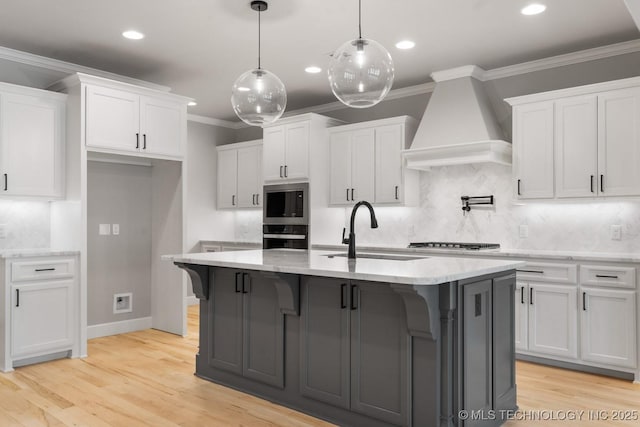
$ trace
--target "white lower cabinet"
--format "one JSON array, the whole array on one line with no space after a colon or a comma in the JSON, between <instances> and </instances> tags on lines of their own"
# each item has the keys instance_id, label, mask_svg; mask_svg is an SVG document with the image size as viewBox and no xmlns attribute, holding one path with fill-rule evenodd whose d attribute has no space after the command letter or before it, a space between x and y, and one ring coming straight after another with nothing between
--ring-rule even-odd
<instances>
[{"instance_id":1,"label":"white lower cabinet","mask_svg":"<svg viewBox=\"0 0 640 427\"><path fill-rule=\"evenodd\" d=\"M636 331L636 291L587 288L582 288L581 332L582 346L582 360L629 368L635 368L637 364Z\"/></svg>"},{"instance_id":2,"label":"white lower cabinet","mask_svg":"<svg viewBox=\"0 0 640 427\"><path fill-rule=\"evenodd\" d=\"M1 262L4 273L1 281L4 302L0 308L2 315L0 331L0 370L7 372L17 366L44 361L66 355L71 356L78 356L80 335L77 266L77 256L51 256L49 257L6 259Z\"/></svg>"}]
</instances>

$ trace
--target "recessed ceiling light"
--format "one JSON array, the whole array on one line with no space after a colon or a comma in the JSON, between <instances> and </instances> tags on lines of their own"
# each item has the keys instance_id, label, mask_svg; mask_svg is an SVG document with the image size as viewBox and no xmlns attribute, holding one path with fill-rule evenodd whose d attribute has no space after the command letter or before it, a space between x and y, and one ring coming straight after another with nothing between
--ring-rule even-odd
<instances>
[{"instance_id":1,"label":"recessed ceiling light","mask_svg":"<svg viewBox=\"0 0 640 427\"><path fill-rule=\"evenodd\" d=\"M135 40L139 40L144 38L146 36L142 33L134 30L130 30L122 32L122 36L128 39Z\"/></svg>"},{"instance_id":2,"label":"recessed ceiling light","mask_svg":"<svg viewBox=\"0 0 640 427\"><path fill-rule=\"evenodd\" d=\"M319 73L323 70L319 67L315 66L310 66L305 68L305 72L313 74Z\"/></svg>"},{"instance_id":3,"label":"recessed ceiling light","mask_svg":"<svg viewBox=\"0 0 640 427\"><path fill-rule=\"evenodd\" d=\"M245 92L247 92L251 90L247 87L238 87L238 91Z\"/></svg>"},{"instance_id":4,"label":"recessed ceiling light","mask_svg":"<svg viewBox=\"0 0 640 427\"><path fill-rule=\"evenodd\" d=\"M541 13L545 11L546 10L546 6L542 4L540 4L534 3L527 6L520 10L523 15L536 15Z\"/></svg>"},{"instance_id":5,"label":"recessed ceiling light","mask_svg":"<svg viewBox=\"0 0 640 427\"><path fill-rule=\"evenodd\" d=\"M411 48L415 47L415 42L414 42L410 40L403 40L395 44L396 48L404 50L409 49L413 49Z\"/></svg>"},{"instance_id":6,"label":"recessed ceiling light","mask_svg":"<svg viewBox=\"0 0 640 427\"><path fill-rule=\"evenodd\" d=\"M198 105L197 104L197 102L193 101L189 101L187 105L191 107L194 106Z\"/></svg>"}]
</instances>

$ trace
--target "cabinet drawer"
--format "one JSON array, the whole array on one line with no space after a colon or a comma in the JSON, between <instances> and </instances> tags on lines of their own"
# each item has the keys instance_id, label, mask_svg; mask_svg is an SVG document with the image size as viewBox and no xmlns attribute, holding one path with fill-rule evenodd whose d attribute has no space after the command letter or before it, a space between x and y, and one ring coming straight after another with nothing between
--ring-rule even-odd
<instances>
[{"instance_id":1,"label":"cabinet drawer","mask_svg":"<svg viewBox=\"0 0 640 427\"><path fill-rule=\"evenodd\" d=\"M581 285L604 286L611 287L636 289L636 269L632 267L598 266L596 265L580 265L580 277Z\"/></svg>"},{"instance_id":2,"label":"cabinet drawer","mask_svg":"<svg viewBox=\"0 0 640 427\"><path fill-rule=\"evenodd\" d=\"M11 281L15 282L30 281L48 279L55 279L70 278L75 275L75 261L71 258L63 259L41 260L35 261L17 261L11 263Z\"/></svg>"},{"instance_id":3,"label":"cabinet drawer","mask_svg":"<svg viewBox=\"0 0 640 427\"><path fill-rule=\"evenodd\" d=\"M527 265L516 270L518 280L532 280L559 283L577 283L577 266L569 264L553 264L531 263L527 263Z\"/></svg>"}]
</instances>

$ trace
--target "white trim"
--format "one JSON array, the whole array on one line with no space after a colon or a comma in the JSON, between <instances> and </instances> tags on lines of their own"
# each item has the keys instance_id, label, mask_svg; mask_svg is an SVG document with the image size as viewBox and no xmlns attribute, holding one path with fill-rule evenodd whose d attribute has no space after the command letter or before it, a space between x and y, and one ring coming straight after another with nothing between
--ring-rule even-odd
<instances>
[{"instance_id":1,"label":"white trim","mask_svg":"<svg viewBox=\"0 0 640 427\"><path fill-rule=\"evenodd\" d=\"M126 333L138 331L152 328L152 317L143 317L145 318L140 318L121 321L88 326L87 329L87 339L91 339L95 338Z\"/></svg>"},{"instance_id":2,"label":"white trim","mask_svg":"<svg viewBox=\"0 0 640 427\"><path fill-rule=\"evenodd\" d=\"M434 82L429 82L427 83L405 87L404 88L392 89L389 93L385 98L385 101L388 100L398 99L427 93L431 93L435 89L436 83Z\"/></svg>"},{"instance_id":3,"label":"white trim","mask_svg":"<svg viewBox=\"0 0 640 427\"><path fill-rule=\"evenodd\" d=\"M190 121L205 124L222 127L233 129L238 129L250 126L241 121L236 122L224 120L197 115L191 114L187 114L187 120Z\"/></svg>"},{"instance_id":4,"label":"white trim","mask_svg":"<svg viewBox=\"0 0 640 427\"><path fill-rule=\"evenodd\" d=\"M216 151L225 151L237 149L247 148L257 146L263 146L263 139L258 139L256 140L244 141L240 142L232 143L216 146Z\"/></svg>"},{"instance_id":5,"label":"white trim","mask_svg":"<svg viewBox=\"0 0 640 427\"><path fill-rule=\"evenodd\" d=\"M200 302L198 298L194 295L190 295L190 296L185 297L185 304L186 306L199 305Z\"/></svg>"},{"instance_id":6,"label":"white trim","mask_svg":"<svg viewBox=\"0 0 640 427\"><path fill-rule=\"evenodd\" d=\"M432 72L431 77L435 82L439 82L443 81L452 80L465 77L472 77L482 81L484 80L485 70L475 65L467 65L451 69Z\"/></svg>"},{"instance_id":7,"label":"white trim","mask_svg":"<svg viewBox=\"0 0 640 427\"><path fill-rule=\"evenodd\" d=\"M0 46L0 58L5 60L59 72L72 74L80 72L115 80L164 92L168 92L172 89L166 86L153 83L97 69L33 54L12 49Z\"/></svg>"},{"instance_id":8,"label":"white trim","mask_svg":"<svg viewBox=\"0 0 640 427\"><path fill-rule=\"evenodd\" d=\"M626 54L640 52L640 39L630 41L564 54L522 63L489 70L484 73L483 81L494 80L558 67L576 64Z\"/></svg>"},{"instance_id":9,"label":"white trim","mask_svg":"<svg viewBox=\"0 0 640 427\"><path fill-rule=\"evenodd\" d=\"M640 30L640 2L637 0L624 0L625 4L631 15L635 23L639 30Z\"/></svg>"}]
</instances>

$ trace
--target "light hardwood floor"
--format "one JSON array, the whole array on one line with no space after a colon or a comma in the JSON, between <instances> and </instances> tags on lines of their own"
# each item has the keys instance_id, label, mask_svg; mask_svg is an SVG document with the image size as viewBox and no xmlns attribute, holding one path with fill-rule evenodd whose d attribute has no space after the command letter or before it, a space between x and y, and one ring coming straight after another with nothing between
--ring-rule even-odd
<instances>
[{"instance_id":1,"label":"light hardwood floor","mask_svg":"<svg viewBox=\"0 0 640 427\"><path fill-rule=\"evenodd\" d=\"M300 413L242 393L199 379L193 375L197 345L197 309L189 309L189 335L185 338L151 330L89 340L89 357L85 359L67 359L19 368L9 374L0 374L0 427L17 426L31 427L42 426L115 426L119 427L150 426L241 426L245 427L280 426L295 427L332 425ZM604 410L610 417L615 409L634 411L640 418L640 386L624 381L519 362L517 366L518 376L518 401L523 413L563 416L562 411L586 411L579 421L509 421L504 425L509 427L570 426L640 426L640 421L589 421L589 410Z\"/></svg>"}]
</instances>

